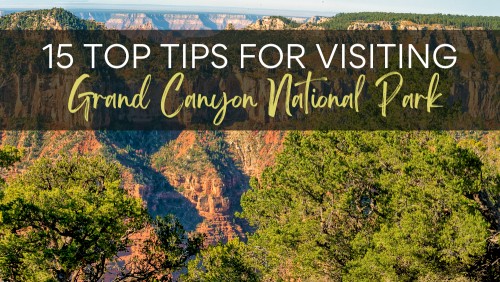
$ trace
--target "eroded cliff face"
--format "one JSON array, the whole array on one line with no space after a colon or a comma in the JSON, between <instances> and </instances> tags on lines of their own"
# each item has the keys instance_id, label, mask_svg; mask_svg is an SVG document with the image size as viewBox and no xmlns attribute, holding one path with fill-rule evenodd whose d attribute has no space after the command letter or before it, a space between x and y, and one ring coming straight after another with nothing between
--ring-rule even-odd
<instances>
[{"instance_id":1,"label":"eroded cliff face","mask_svg":"<svg viewBox=\"0 0 500 282\"><path fill-rule=\"evenodd\" d=\"M111 161L118 161L124 166L123 186L132 195L140 197L153 215L162 215L173 213L178 216L187 230L196 230L207 234L209 244L237 237L244 237L244 232L249 230L247 224L233 215L240 207L239 203L242 193L248 189L249 178L260 174L263 168L273 163L274 156L281 146L283 134L279 132L236 131L232 132L199 132L195 131L175 132L127 132L67 131L2 131L1 145L10 145L25 149L25 155L21 163L17 164L15 169L3 175L9 177L17 175L39 158L55 159L74 154L101 154ZM0 83L1 101L0 113L10 116L48 116L60 121L74 120L74 124L86 124L82 114L70 114L64 101L78 75L70 73L45 75L36 73L35 65L26 65L27 73L14 73L1 79L6 83ZM267 103L269 88L263 79L253 78L244 74L226 78L214 77L207 82L195 81L186 83L183 87L184 93L208 93L207 88L221 90L229 88L238 87L249 93L254 93L260 102ZM150 91L161 93L162 85L153 83ZM261 117L263 113L251 113L255 119Z\"/></svg>"},{"instance_id":2,"label":"eroded cliff face","mask_svg":"<svg viewBox=\"0 0 500 282\"><path fill-rule=\"evenodd\" d=\"M6 174L15 175L40 157L56 158L75 153L100 154L111 160L117 160L124 166L123 185L133 196L140 197L153 215L172 213L178 216L186 229L207 233L210 243L243 235L249 229L245 222L235 217L234 212L239 210L241 194L249 188L249 178L259 176L264 168L273 164L275 155L280 151L285 133L280 131L172 132L120 132L72 131L2 131L1 144L25 148L26 152L22 162ZM63 98L70 90L77 74L54 75L50 78L33 74L34 65L29 65L27 73L15 74L0 78L0 90L2 102L6 105L0 112L42 114L47 114L60 120L75 119L83 123L82 115L71 115L62 103ZM118 14L106 20L107 14L94 13L86 16L112 24L119 29L147 29L158 28L199 29L213 25L221 30L234 20L239 20L242 25L251 20L248 16L219 14L201 15L180 15ZM494 118L500 105L498 99L499 83L487 86L478 79L482 72L490 73L486 65L473 71L459 73L464 79L452 85L451 96L458 96L466 90L472 94L463 106L468 107L472 114ZM203 81L192 81L183 86L183 93L219 93L227 89L241 89L241 93L252 93L259 104L267 104L269 100L269 84L267 80L248 73L235 72L225 78L214 76ZM321 92L346 93L354 88L355 80L340 76L329 79L330 83L314 83L314 87ZM473 40L485 43L475 47L477 56L483 54L491 60L496 60L488 38ZM270 18L258 23L257 28L283 29L287 24L280 18ZM361 29L379 28L393 28L390 23L355 23L353 27ZM265 116L260 107L249 113L251 119L260 119ZM51 97L52 103L44 107L40 97ZM160 93L163 85L152 85L150 90ZM407 23L400 23L401 28L412 29L414 25ZM315 18L305 25L321 22L324 18ZM58 25L49 19L46 24L54 28ZM465 37L454 40L465 42ZM472 63L474 58L464 58ZM279 115L286 112L281 109Z\"/></svg>"},{"instance_id":3,"label":"eroded cliff face","mask_svg":"<svg viewBox=\"0 0 500 282\"><path fill-rule=\"evenodd\" d=\"M97 12L78 12L77 15L84 19L94 20L99 22L103 22L108 29L127 30L223 30L228 24L232 24L237 29L242 28L256 21L260 17L255 15L246 15L215 13L126 13Z\"/></svg>"},{"instance_id":4,"label":"eroded cliff face","mask_svg":"<svg viewBox=\"0 0 500 282\"><path fill-rule=\"evenodd\" d=\"M251 177L259 178L264 169L274 164L276 154L281 151L284 138L287 132L275 130L273 131L229 131L225 132L225 139L229 146L231 154L235 160L239 163L242 171L247 175Z\"/></svg>"},{"instance_id":5,"label":"eroded cliff face","mask_svg":"<svg viewBox=\"0 0 500 282\"><path fill-rule=\"evenodd\" d=\"M250 30L294 30L292 29L301 30L321 30L325 28L318 26L316 25L324 21L322 17L313 17L309 18L301 17L283 17L269 16L265 16L252 23L245 27L245 29Z\"/></svg>"},{"instance_id":6,"label":"eroded cliff face","mask_svg":"<svg viewBox=\"0 0 500 282\"><path fill-rule=\"evenodd\" d=\"M70 91L79 75L70 73L62 75L60 74L55 74L43 76L32 69L37 67L33 64L28 65L28 72L24 74L18 73L3 73L0 77L1 100L0 113L2 116L6 116L14 118L20 118L30 116L47 116L59 121L65 121L70 123L83 125L87 123L82 115L73 115L67 109L65 102Z\"/></svg>"},{"instance_id":7,"label":"eroded cliff face","mask_svg":"<svg viewBox=\"0 0 500 282\"><path fill-rule=\"evenodd\" d=\"M251 30L279 30L290 29L288 25L281 18L269 17L262 17L264 18L258 20L254 23L247 26L246 29Z\"/></svg>"},{"instance_id":8,"label":"eroded cliff face","mask_svg":"<svg viewBox=\"0 0 500 282\"><path fill-rule=\"evenodd\" d=\"M188 230L197 230L209 234L209 243L244 235L248 228L244 222L234 216L234 212L240 209L240 196L249 188L249 177L258 177L264 168L273 164L276 153L280 150L284 133L279 131L248 131L202 132L193 131L162 133L106 133L91 131L55 131L47 132L9 131L2 134L2 143L26 148L27 154L19 169L40 157L59 158L62 154L83 153L103 154L111 160L117 160L125 166L124 185L133 195L142 198L153 215L176 214ZM66 109L62 97L68 93L76 76L71 74L48 77L32 75L33 66L28 66L26 74L13 74L9 78L9 83L0 87L2 101L7 106L0 110L18 113L26 112L47 114L60 119L82 119L82 115L71 115ZM495 118L500 107L498 97L500 82L486 84L478 79L483 72L492 73L486 64L471 71L462 70L461 79L450 87L451 98L460 96L467 91L470 95L463 106L468 108L472 115L481 115L487 119ZM250 73L235 72L225 77L214 76L208 79L188 81L182 88L183 94L200 93L219 93L228 89L241 89L241 93L251 93L259 104L269 104L269 86L268 80ZM356 81L347 74L340 74L326 83L314 81L314 87L323 93L347 93L354 88ZM486 37L473 40L484 44L475 47L477 56L483 53L490 62L499 59L491 55L495 53ZM266 116L260 107L249 113L250 119L259 120ZM164 85L151 83L151 92L160 93ZM53 104L42 107L41 97L52 97ZM472 64L476 58L460 58ZM285 115L285 109L278 109L278 115ZM463 41L468 39L460 37L453 40ZM182 117L190 119L188 115Z\"/></svg>"},{"instance_id":9,"label":"eroded cliff face","mask_svg":"<svg viewBox=\"0 0 500 282\"><path fill-rule=\"evenodd\" d=\"M2 177L11 178L21 173L36 160L42 158L56 159L77 154L101 155L111 161L118 161L123 165L122 185L131 195L140 198L153 216L173 213L178 217L187 230L200 232L207 235L207 245L237 237L243 238L250 229L244 221L234 216L235 212L240 210L240 197L248 189L250 177L258 177L264 168L274 163L274 157L281 148L285 133L280 131L234 131L222 132L184 131L179 133L159 132L154 133L132 132L66 131L60 131L1 131L0 144L15 146L24 149L24 158L11 170L1 172Z\"/></svg>"},{"instance_id":10,"label":"eroded cliff face","mask_svg":"<svg viewBox=\"0 0 500 282\"><path fill-rule=\"evenodd\" d=\"M312 24L320 24L326 22L330 19L329 17L315 16L311 17L305 22Z\"/></svg>"},{"instance_id":11,"label":"eroded cliff face","mask_svg":"<svg viewBox=\"0 0 500 282\"><path fill-rule=\"evenodd\" d=\"M244 237L244 231L248 231L248 227L241 219L235 218L234 213L240 209L240 200L242 193L248 189L248 182L250 177L259 175L263 168L273 162L275 154L280 148L284 133L271 131L267 132L237 131L228 132L198 131L183 131L177 138L159 150L152 158L153 167L159 171L179 193L191 202L203 219L196 227L197 231L207 234L208 242L212 243L238 237Z\"/></svg>"}]
</instances>

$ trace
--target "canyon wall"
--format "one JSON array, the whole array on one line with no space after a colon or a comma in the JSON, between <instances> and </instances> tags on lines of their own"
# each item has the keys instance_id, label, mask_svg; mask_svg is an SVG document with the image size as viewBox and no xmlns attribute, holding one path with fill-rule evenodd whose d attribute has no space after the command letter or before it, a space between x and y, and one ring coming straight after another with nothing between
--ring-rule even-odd
<instances>
[{"instance_id":1,"label":"canyon wall","mask_svg":"<svg viewBox=\"0 0 500 282\"><path fill-rule=\"evenodd\" d=\"M273 164L276 153L280 151L285 133L280 131L245 131L208 132L200 131L166 132L37 131L5 131L1 133L1 145L12 145L25 149L24 159L11 171L1 173L12 177L40 157L54 158L76 153L99 154L121 163L124 168L124 187L133 195L141 197L153 215L176 214L188 230L197 230L208 234L209 242L244 236L245 231L249 230L248 225L233 215L240 209L240 197L249 187L249 178L258 177L264 168ZM13 72L0 77L0 101L4 106L0 112L42 114L65 120L77 117L67 113L62 97L68 94L77 74L49 75L38 74L39 67L35 61L23 66L24 72ZM258 16L222 14L183 14L83 12L78 16L106 23L108 27L122 29L222 29L230 23L237 27L245 26L257 20ZM500 105L498 98L500 82L487 85L479 79L482 73L496 74L485 63L474 70L462 71L458 75L462 78L451 85L450 91L452 98L466 92L471 93L464 105L474 115L483 115L487 118L494 118ZM226 77L210 76L205 83L195 82L186 83L183 87L183 93L205 93L204 84L209 83L214 86L213 91L219 93L231 85L231 89L240 88L242 93L252 93L259 105L269 103L269 84L266 78L249 73L234 72ZM327 83L315 83L315 87L320 92L346 93L354 88L355 82L353 76L339 74ZM485 55L489 64L499 65L488 38L474 39L485 44L476 47L474 54L478 56ZM287 24L280 18L267 18L252 26L256 29L283 29ZM353 23L353 29L393 28L385 23ZM61 28L61 24L51 17L46 16L43 24L48 28ZM162 84L151 84L151 91L161 93ZM425 27L407 23L401 23L408 29L422 29ZM320 23L325 18L315 17L308 24ZM250 113L252 118L263 117L261 112ZM114 89L109 81L101 80L102 84ZM48 105L42 99L50 97L53 104ZM470 57L466 63L472 64L478 59ZM459 42L467 39L458 37L453 40ZM465 41L461 46L469 46Z\"/></svg>"},{"instance_id":2,"label":"canyon wall","mask_svg":"<svg viewBox=\"0 0 500 282\"><path fill-rule=\"evenodd\" d=\"M253 15L215 13L162 13L158 12L144 13L129 12L131 13L79 11L74 13L82 19L92 20L103 22L108 29L127 30L133 29L134 30L224 30L230 23L237 29L242 28L256 21L261 16Z\"/></svg>"}]
</instances>

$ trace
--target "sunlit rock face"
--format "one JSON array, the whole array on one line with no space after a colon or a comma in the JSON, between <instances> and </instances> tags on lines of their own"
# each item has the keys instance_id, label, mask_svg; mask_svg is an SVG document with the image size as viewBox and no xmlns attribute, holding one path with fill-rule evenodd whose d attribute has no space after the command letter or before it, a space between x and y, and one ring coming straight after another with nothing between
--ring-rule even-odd
<instances>
[{"instance_id":1,"label":"sunlit rock face","mask_svg":"<svg viewBox=\"0 0 500 282\"><path fill-rule=\"evenodd\" d=\"M77 12L76 15L84 19L93 20L104 23L108 29L129 30L195 30L221 30L225 28L231 23L234 28L239 29L247 26L259 19L259 16L253 15L230 14L218 13L129 13L105 12L92 12Z\"/></svg>"}]
</instances>

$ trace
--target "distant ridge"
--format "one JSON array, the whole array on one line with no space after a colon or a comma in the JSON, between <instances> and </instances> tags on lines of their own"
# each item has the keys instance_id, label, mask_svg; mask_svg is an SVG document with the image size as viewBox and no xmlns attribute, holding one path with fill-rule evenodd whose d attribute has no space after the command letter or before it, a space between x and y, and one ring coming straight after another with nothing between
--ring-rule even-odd
<instances>
[{"instance_id":1,"label":"distant ridge","mask_svg":"<svg viewBox=\"0 0 500 282\"><path fill-rule=\"evenodd\" d=\"M129 12L107 11L93 11L81 10L72 12L79 17L86 20L93 20L104 23L106 28L119 30L132 29L136 30L140 29L177 30L220 30L225 29L228 24L232 24L236 28L244 28L262 17L256 15L215 13L181 13L159 12Z\"/></svg>"}]
</instances>

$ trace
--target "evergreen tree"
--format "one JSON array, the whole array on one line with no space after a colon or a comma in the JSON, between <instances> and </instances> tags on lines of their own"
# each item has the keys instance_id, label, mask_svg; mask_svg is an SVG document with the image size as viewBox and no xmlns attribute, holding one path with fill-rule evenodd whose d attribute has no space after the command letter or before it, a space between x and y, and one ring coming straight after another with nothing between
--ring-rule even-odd
<instances>
[{"instance_id":1,"label":"evergreen tree","mask_svg":"<svg viewBox=\"0 0 500 282\"><path fill-rule=\"evenodd\" d=\"M23 153L22 151L14 147L10 146L6 146L0 149L0 169L3 170L7 170L11 168L16 162L20 161L21 158ZM4 179L0 178L0 185L5 183ZM1 193L1 188L0 191L0 199L2 194Z\"/></svg>"},{"instance_id":2,"label":"evergreen tree","mask_svg":"<svg viewBox=\"0 0 500 282\"><path fill-rule=\"evenodd\" d=\"M193 260L189 262L187 274L182 277L182 281L191 282L207 282L230 281L244 281L251 282L261 280L256 270L255 261L251 257L246 245L237 239L233 239L226 244L221 243L204 250Z\"/></svg>"},{"instance_id":3,"label":"evergreen tree","mask_svg":"<svg viewBox=\"0 0 500 282\"><path fill-rule=\"evenodd\" d=\"M140 201L129 196L120 186L120 173L117 165L96 157L71 157L53 161L43 158L21 176L7 185L0 200L0 276L5 281L75 281L82 277L90 281L98 281L106 271L106 263L126 246L128 235L135 231L142 223L145 214Z\"/></svg>"},{"instance_id":4,"label":"evergreen tree","mask_svg":"<svg viewBox=\"0 0 500 282\"><path fill-rule=\"evenodd\" d=\"M266 169L259 181L254 181L251 189L242 198L243 216L258 229L249 239L249 247L261 258L260 270L266 280L275 280L394 281L436 280L477 278L483 280L497 279L499 274L493 263L481 266L483 273L479 275L475 269L486 260L491 262L495 252L494 232L498 232L494 219L489 218L485 200L492 201L499 193L498 176L488 176L480 160L474 153L458 146L448 135L434 132L333 132L291 133L287 139L284 150L273 167Z\"/></svg>"},{"instance_id":5,"label":"evergreen tree","mask_svg":"<svg viewBox=\"0 0 500 282\"><path fill-rule=\"evenodd\" d=\"M174 272L183 269L187 264L188 260L199 252L203 244L204 236L198 233L188 235L178 220L172 215L166 215L168 216L155 218L150 225L148 237L143 243L140 251L120 268L120 273L115 279L115 281L172 281Z\"/></svg>"},{"instance_id":6,"label":"evergreen tree","mask_svg":"<svg viewBox=\"0 0 500 282\"><path fill-rule=\"evenodd\" d=\"M449 26L453 26L461 29L469 27L481 27L490 30L498 30L500 27L500 17L496 16L477 16L455 15L433 14L400 13L380 12L358 12L356 13L339 13L322 23L320 25L328 29L334 29L345 30L352 22L359 21L369 22L380 21L396 22L401 21L411 21L420 24L441 24Z\"/></svg>"}]
</instances>

